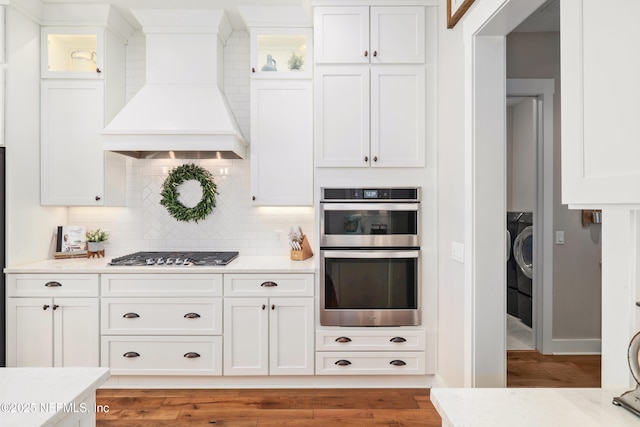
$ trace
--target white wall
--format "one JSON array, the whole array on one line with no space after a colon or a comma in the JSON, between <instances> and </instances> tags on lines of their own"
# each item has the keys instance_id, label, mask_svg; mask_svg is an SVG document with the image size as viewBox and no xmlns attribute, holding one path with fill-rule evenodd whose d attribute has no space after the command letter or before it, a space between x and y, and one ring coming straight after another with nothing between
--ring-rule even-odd
<instances>
[{"instance_id":1,"label":"white wall","mask_svg":"<svg viewBox=\"0 0 640 427\"><path fill-rule=\"evenodd\" d=\"M536 180L537 176L536 169L537 127L537 110L536 101L532 98L524 98L517 104L507 109L507 211L514 212L534 212L537 197L536 190Z\"/></svg>"},{"instance_id":2,"label":"white wall","mask_svg":"<svg viewBox=\"0 0 640 427\"><path fill-rule=\"evenodd\" d=\"M7 265L12 266L53 257L53 238L55 227L66 223L68 209L60 207L40 207L40 26L9 6L6 17L6 60L7 64L5 72L5 132L7 165L6 172L6 232Z\"/></svg>"},{"instance_id":3,"label":"white wall","mask_svg":"<svg viewBox=\"0 0 640 427\"><path fill-rule=\"evenodd\" d=\"M203 160L191 161L127 159L127 199L125 208L69 208L69 222L78 225L83 225L89 229L102 228L111 231L111 238L107 247L107 257L140 250L184 249L215 250L238 250L245 255L287 255L289 248L285 235L291 226L300 226L308 236L312 244L316 244L314 225L314 211L312 207L268 208L251 206L249 160ZM198 223L181 223L171 218L159 203L160 188L170 169L180 164L190 162L198 164L211 171L218 186L217 206L209 217ZM249 34L245 31L234 31L224 48L224 91L244 137L250 141L249 114ZM131 98L144 83L145 65L145 49L144 36L139 31L130 38L127 47L127 99ZM200 192L196 185L191 193L187 188L183 188L185 200Z\"/></svg>"},{"instance_id":4,"label":"white wall","mask_svg":"<svg viewBox=\"0 0 640 427\"><path fill-rule=\"evenodd\" d=\"M560 158L561 136L560 132L561 126L560 106L561 98L560 53L560 32L548 32L544 33L511 33L507 38L507 78L555 78L554 111L554 210L554 228L565 232L565 245L554 245L553 266L553 326L554 352L570 352L576 343L572 340L599 340L601 333L601 225L582 226L580 210L569 210L567 206L561 203ZM595 343L596 351L599 344Z\"/></svg>"}]
</instances>

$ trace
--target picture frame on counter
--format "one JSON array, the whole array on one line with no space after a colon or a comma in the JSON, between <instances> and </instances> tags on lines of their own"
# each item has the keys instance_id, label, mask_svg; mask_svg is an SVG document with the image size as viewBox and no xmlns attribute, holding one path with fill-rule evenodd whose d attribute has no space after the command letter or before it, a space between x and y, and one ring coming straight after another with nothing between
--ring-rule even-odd
<instances>
[{"instance_id":1,"label":"picture frame on counter","mask_svg":"<svg viewBox=\"0 0 640 427\"><path fill-rule=\"evenodd\" d=\"M86 231L85 227L70 225L58 226L57 228L54 258L58 259L62 258L87 257Z\"/></svg>"},{"instance_id":2,"label":"picture frame on counter","mask_svg":"<svg viewBox=\"0 0 640 427\"><path fill-rule=\"evenodd\" d=\"M474 0L447 0L447 28L452 29L456 24L471 6L474 2Z\"/></svg>"}]
</instances>

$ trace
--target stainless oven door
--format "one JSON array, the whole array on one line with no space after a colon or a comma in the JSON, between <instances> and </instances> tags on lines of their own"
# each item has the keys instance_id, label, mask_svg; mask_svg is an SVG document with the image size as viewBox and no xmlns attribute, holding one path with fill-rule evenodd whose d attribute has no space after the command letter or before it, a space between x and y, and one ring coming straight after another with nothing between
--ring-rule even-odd
<instances>
[{"instance_id":1,"label":"stainless oven door","mask_svg":"<svg viewBox=\"0 0 640 427\"><path fill-rule=\"evenodd\" d=\"M320 250L321 272L321 303L320 314L321 324L327 326L411 326L420 325L420 296L421 290L420 267L420 250Z\"/></svg>"},{"instance_id":2,"label":"stainless oven door","mask_svg":"<svg viewBox=\"0 0 640 427\"><path fill-rule=\"evenodd\" d=\"M320 230L320 247L416 247L420 246L419 237L419 217L420 203L320 203Z\"/></svg>"}]
</instances>

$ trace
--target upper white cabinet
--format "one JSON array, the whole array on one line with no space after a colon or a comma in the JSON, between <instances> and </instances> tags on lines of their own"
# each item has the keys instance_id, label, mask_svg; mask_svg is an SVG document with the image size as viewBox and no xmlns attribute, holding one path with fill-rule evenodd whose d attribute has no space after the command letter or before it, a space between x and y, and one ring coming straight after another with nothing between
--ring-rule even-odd
<instances>
[{"instance_id":1,"label":"upper white cabinet","mask_svg":"<svg viewBox=\"0 0 640 427\"><path fill-rule=\"evenodd\" d=\"M635 50L635 40L640 39L640 28L635 21L640 12L640 2L633 0L617 0L614 7L595 0L561 1L561 71L563 76L571 76L562 81L562 202L569 205L640 204L640 145L638 141L638 118L640 114L640 81L637 77L637 71L640 67L640 56L629 53Z\"/></svg>"},{"instance_id":2,"label":"upper white cabinet","mask_svg":"<svg viewBox=\"0 0 640 427\"><path fill-rule=\"evenodd\" d=\"M77 28L61 27L42 27L41 32L41 77L46 78L101 78L104 67L104 28L87 28L81 27Z\"/></svg>"},{"instance_id":3,"label":"upper white cabinet","mask_svg":"<svg viewBox=\"0 0 640 427\"><path fill-rule=\"evenodd\" d=\"M420 6L371 7L364 6L356 7L316 7L314 16L315 62L319 64L342 63L360 64L423 63L425 59L425 8Z\"/></svg>"},{"instance_id":4,"label":"upper white cabinet","mask_svg":"<svg viewBox=\"0 0 640 427\"><path fill-rule=\"evenodd\" d=\"M41 30L41 54L42 58L41 81L41 205L81 206L123 206L125 202L126 158L121 155L103 151L101 133L104 126L122 107L126 100L125 88L126 78L125 63L126 41L134 29L108 5L87 5L72 7L60 4L48 7L44 25ZM81 25L83 21L104 22L103 26L87 27ZM51 26L46 22L75 22L79 25Z\"/></svg>"},{"instance_id":5,"label":"upper white cabinet","mask_svg":"<svg viewBox=\"0 0 640 427\"><path fill-rule=\"evenodd\" d=\"M313 70L313 53L312 30L308 28L257 28L251 30L251 78L310 78Z\"/></svg>"}]
</instances>

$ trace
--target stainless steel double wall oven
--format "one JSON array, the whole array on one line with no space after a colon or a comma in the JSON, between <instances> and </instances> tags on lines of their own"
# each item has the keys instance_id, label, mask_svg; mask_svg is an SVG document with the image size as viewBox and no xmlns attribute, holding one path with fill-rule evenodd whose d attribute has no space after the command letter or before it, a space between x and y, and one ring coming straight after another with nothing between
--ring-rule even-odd
<instances>
[{"instance_id":1,"label":"stainless steel double wall oven","mask_svg":"<svg viewBox=\"0 0 640 427\"><path fill-rule=\"evenodd\" d=\"M320 229L321 299L320 317L322 326L411 326L420 324L421 265L420 236L420 188L323 188L320 204Z\"/></svg>"}]
</instances>

